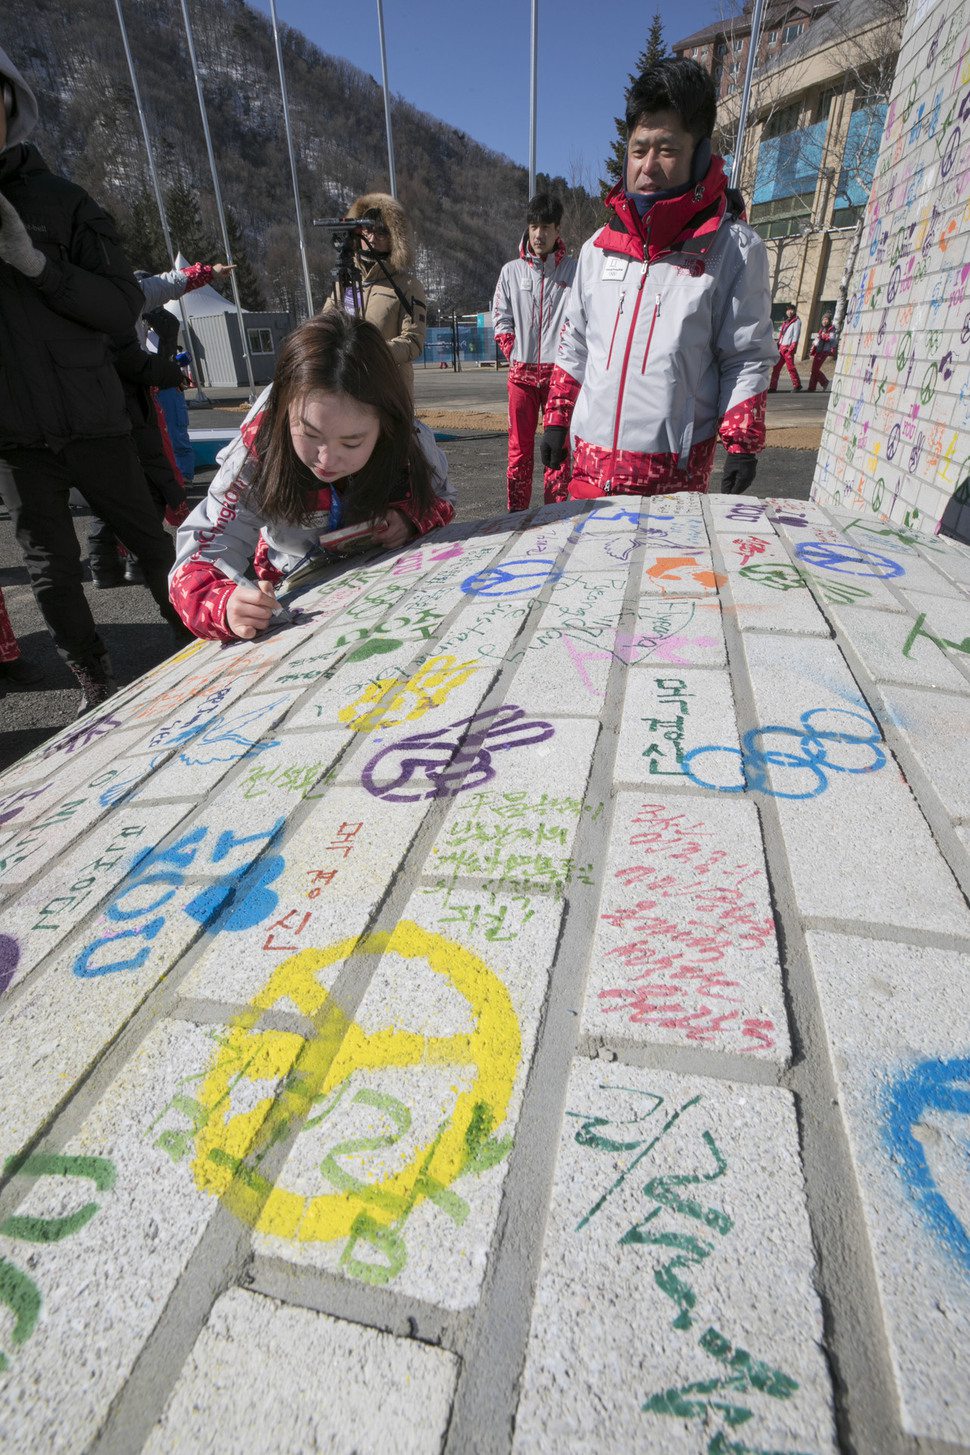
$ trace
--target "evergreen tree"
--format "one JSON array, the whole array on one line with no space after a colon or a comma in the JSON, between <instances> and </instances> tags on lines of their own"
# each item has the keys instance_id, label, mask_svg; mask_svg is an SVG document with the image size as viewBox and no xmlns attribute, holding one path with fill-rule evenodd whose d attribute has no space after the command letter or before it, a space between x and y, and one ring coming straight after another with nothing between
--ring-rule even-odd
<instances>
[{"instance_id":1,"label":"evergreen tree","mask_svg":"<svg viewBox=\"0 0 970 1455\"><path fill-rule=\"evenodd\" d=\"M189 263L218 261L222 250L217 248L209 230L203 221L197 194L184 177L180 176L167 192L166 205L170 231L175 249L183 255Z\"/></svg>"},{"instance_id":2,"label":"evergreen tree","mask_svg":"<svg viewBox=\"0 0 970 1455\"><path fill-rule=\"evenodd\" d=\"M235 277L240 299L243 307L253 311L265 311L266 305L259 277L252 262L241 226L235 213L231 207L226 207L226 225L233 262L235 266ZM231 290L227 282L226 288L220 290L228 294Z\"/></svg>"},{"instance_id":3,"label":"evergreen tree","mask_svg":"<svg viewBox=\"0 0 970 1455\"><path fill-rule=\"evenodd\" d=\"M606 176L600 183L600 192L602 199L616 185L623 180L627 146L626 117L614 117L617 135L605 164ZM646 68L667 57L668 52L663 37L663 24L660 11L654 13L645 46L637 59L635 70L629 74L625 97L639 76Z\"/></svg>"},{"instance_id":4,"label":"evergreen tree","mask_svg":"<svg viewBox=\"0 0 970 1455\"><path fill-rule=\"evenodd\" d=\"M133 198L126 211L119 213L118 221L123 247L133 268L154 272L166 271L171 268L172 262L168 257L154 193L144 184Z\"/></svg>"}]
</instances>

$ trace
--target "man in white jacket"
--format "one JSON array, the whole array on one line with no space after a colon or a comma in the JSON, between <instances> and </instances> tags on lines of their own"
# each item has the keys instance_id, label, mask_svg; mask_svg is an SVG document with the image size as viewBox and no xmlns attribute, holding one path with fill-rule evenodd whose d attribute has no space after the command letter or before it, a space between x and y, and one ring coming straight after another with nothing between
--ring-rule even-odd
<instances>
[{"instance_id":1,"label":"man in white jacket","mask_svg":"<svg viewBox=\"0 0 970 1455\"><path fill-rule=\"evenodd\" d=\"M777 342L778 358L772 371L769 392L776 392L779 378L782 368L786 368L791 379L794 392L802 390L802 386L795 362L795 354L801 335L801 322L793 305L787 305L785 313L785 317L779 329Z\"/></svg>"},{"instance_id":2,"label":"man in white jacket","mask_svg":"<svg viewBox=\"0 0 970 1455\"><path fill-rule=\"evenodd\" d=\"M627 110L628 149L624 180L605 198L612 219L582 248L544 416L543 463L554 468L564 457L568 434L574 449L569 494L573 499L616 493L650 494L707 489L718 437L729 452L722 489L739 493L754 480L757 453L763 448L766 390L775 350L771 331L768 265L763 240L745 223L741 198L729 190L720 158L712 155L710 139L717 116L713 79L695 61L668 59L646 69L629 91Z\"/></svg>"},{"instance_id":3,"label":"man in white jacket","mask_svg":"<svg viewBox=\"0 0 970 1455\"><path fill-rule=\"evenodd\" d=\"M521 240L518 257L503 265L491 308L496 343L510 364L508 376L509 420L509 449L507 477L509 511L525 509L531 501L536 427L546 403L553 365L576 267L576 259L569 257L558 231L563 209L561 200L544 192L536 194L528 204L527 229ZM546 503L565 499L569 475L568 458L556 468L544 471L544 499Z\"/></svg>"}]
</instances>

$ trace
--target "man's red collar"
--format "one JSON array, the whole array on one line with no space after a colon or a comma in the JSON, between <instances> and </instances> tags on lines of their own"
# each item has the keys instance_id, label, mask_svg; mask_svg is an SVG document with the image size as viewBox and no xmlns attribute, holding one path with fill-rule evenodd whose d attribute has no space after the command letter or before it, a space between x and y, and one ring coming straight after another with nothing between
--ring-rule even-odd
<instances>
[{"instance_id":1,"label":"man's red collar","mask_svg":"<svg viewBox=\"0 0 970 1455\"><path fill-rule=\"evenodd\" d=\"M535 266L540 260L530 247L528 239L528 230L526 230L520 242L519 256L531 266ZM560 265L566 256L566 248L563 240L558 234L552 251L554 256L556 268Z\"/></svg>"},{"instance_id":2,"label":"man's red collar","mask_svg":"<svg viewBox=\"0 0 970 1455\"><path fill-rule=\"evenodd\" d=\"M671 251L702 255L708 250L727 212L727 183L721 158L714 156L703 181L692 188L683 196L656 202L643 220L626 197L623 183L617 184L604 200L613 217L594 239L596 247L625 254L641 262L645 256L651 261Z\"/></svg>"}]
</instances>

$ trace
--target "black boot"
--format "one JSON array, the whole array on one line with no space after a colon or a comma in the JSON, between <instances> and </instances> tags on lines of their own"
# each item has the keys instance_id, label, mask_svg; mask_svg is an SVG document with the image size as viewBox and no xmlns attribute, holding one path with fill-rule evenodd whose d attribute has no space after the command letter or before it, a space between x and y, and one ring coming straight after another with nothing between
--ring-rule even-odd
<instances>
[{"instance_id":1,"label":"black boot","mask_svg":"<svg viewBox=\"0 0 970 1455\"><path fill-rule=\"evenodd\" d=\"M124 564L124 580L126 584L145 585L145 577L141 566L136 557L129 554L125 557Z\"/></svg>"},{"instance_id":2,"label":"black boot","mask_svg":"<svg viewBox=\"0 0 970 1455\"><path fill-rule=\"evenodd\" d=\"M68 662L82 690L82 697L76 716L80 717L90 710L100 705L118 690L110 660L106 652L81 662Z\"/></svg>"},{"instance_id":3,"label":"black boot","mask_svg":"<svg viewBox=\"0 0 970 1455\"><path fill-rule=\"evenodd\" d=\"M125 580L124 569L113 540L104 542L91 540L89 562L95 589L109 589L122 586Z\"/></svg>"},{"instance_id":4,"label":"black boot","mask_svg":"<svg viewBox=\"0 0 970 1455\"><path fill-rule=\"evenodd\" d=\"M22 655L9 662L0 662L0 686L15 690L25 690L40 683L44 677L43 671L30 660Z\"/></svg>"}]
</instances>

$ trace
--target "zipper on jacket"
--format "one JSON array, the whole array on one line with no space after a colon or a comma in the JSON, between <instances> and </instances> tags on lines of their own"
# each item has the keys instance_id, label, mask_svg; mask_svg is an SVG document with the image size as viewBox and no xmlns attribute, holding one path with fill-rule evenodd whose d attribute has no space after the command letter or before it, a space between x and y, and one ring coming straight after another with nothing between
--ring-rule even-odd
<instances>
[{"instance_id":1,"label":"zipper on jacket","mask_svg":"<svg viewBox=\"0 0 970 1455\"><path fill-rule=\"evenodd\" d=\"M627 371L639 309L642 297L643 287L649 267L649 260L645 257L642 266L641 275L637 290L635 303L627 338L619 384L612 449L614 458L617 450L621 416L621 411Z\"/></svg>"},{"instance_id":2,"label":"zipper on jacket","mask_svg":"<svg viewBox=\"0 0 970 1455\"><path fill-rule=\"evenodd\" d=\"M620 317L622 313L625 297L625 289L620 295L618 303L618 307L611 339L608 355L606 368L609 370L617 330Z\"/></svg>"},{"instance_id":3,"label":"zipper on jacket","mask_svg":"<svg viewBox=\"0 0 970 1455\"><path fill-rule=\"evenodd\" d=\"M541 264L540 285L540 293L538 323L537 368L541 366L542 322L544 295L545 267L544 259Z\"/></svg>"},{"instance_id":4,"label":"zipper on jacket","mask_svg":"<svg viewBox=\"0 0 970 1455\"><path fill-rule=\"evenodd\" d=\"M641 375L644 374L656 321L659 316L661 299L661 295L658 293L655 299L655 306L648 333L641 368Z\"/></svg>"}]
</instances>

